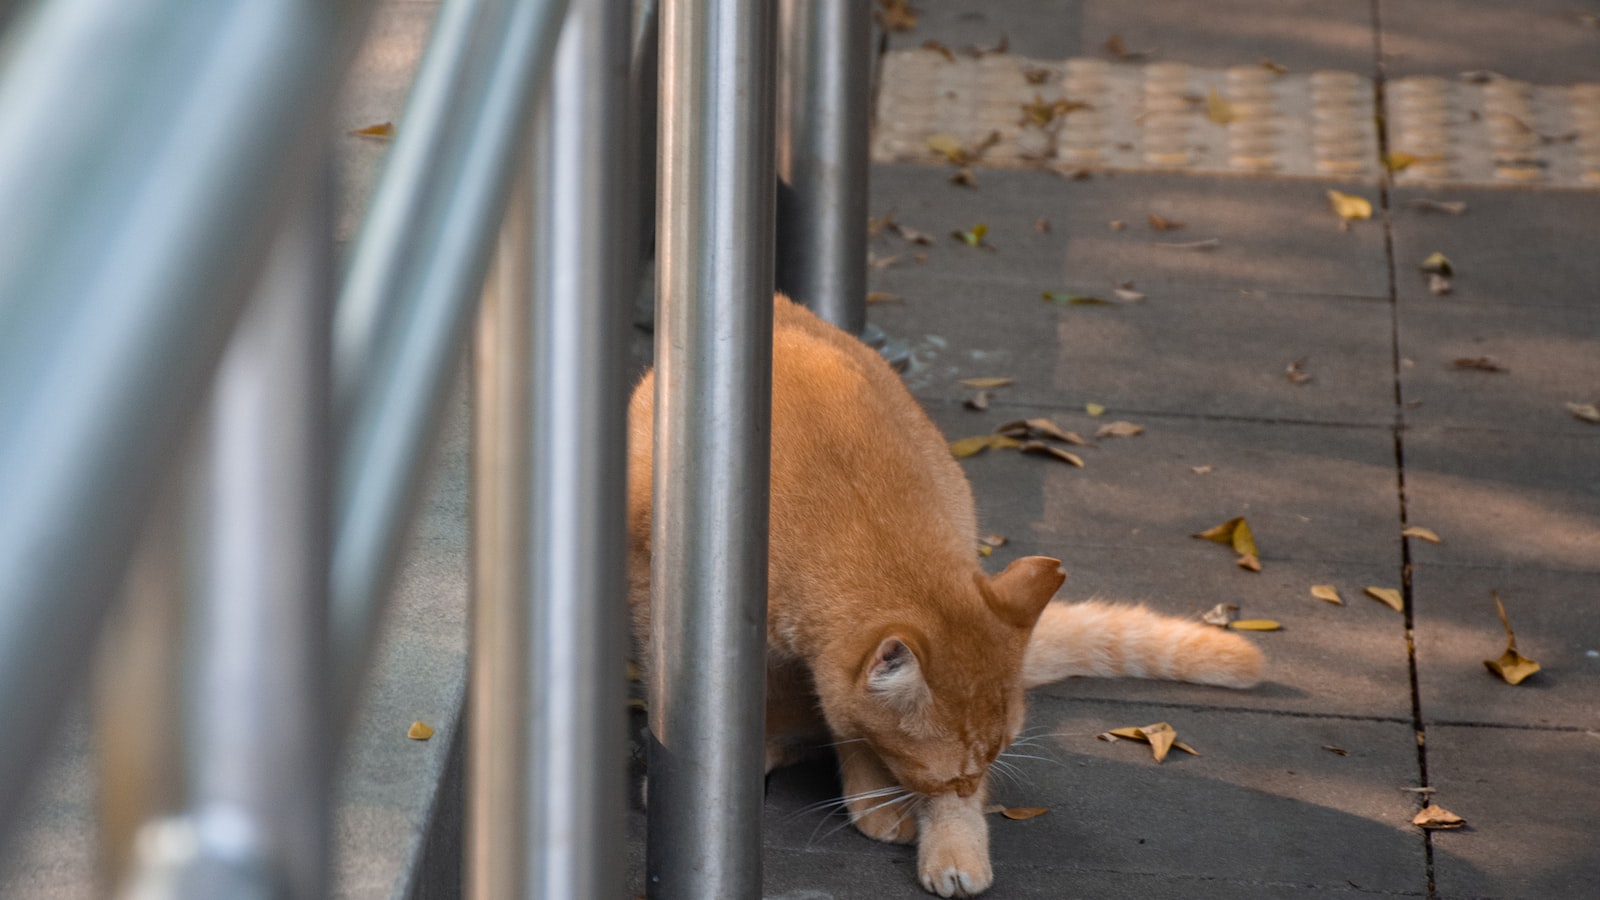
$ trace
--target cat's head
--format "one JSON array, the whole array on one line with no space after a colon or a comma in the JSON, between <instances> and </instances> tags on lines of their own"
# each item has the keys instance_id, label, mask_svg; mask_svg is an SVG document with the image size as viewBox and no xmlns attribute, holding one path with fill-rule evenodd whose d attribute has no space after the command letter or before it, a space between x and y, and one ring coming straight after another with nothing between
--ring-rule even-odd
<instances>
[{"instance_id":1,"label":"cat's head","mask_svg":"<svg viewBox=\"0 0 1600 900\"><path fill-rule=\"evenodd\" d=\"M903 786L923 794L957 793L966 797L977 789L992 761L1015 740L1026 715L1020 671L1027 642L1040 613L1064 579L1057 559L1028 557L1016 561L992 580L977 573L970 589L981 602L927 604L928 610L941 610L914 621L894 622L882 628L857 666L851 700L835 729L865 740Z\"/></svg>"}]
</instances>

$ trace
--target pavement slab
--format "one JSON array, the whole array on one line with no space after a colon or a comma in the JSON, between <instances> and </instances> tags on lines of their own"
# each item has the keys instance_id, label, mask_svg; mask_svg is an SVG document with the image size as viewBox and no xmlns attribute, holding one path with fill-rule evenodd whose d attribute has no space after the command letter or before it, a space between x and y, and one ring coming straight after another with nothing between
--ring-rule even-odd
<instances>
[{"instance_id":1,"label":"pavement slab","mask_svg":"<svg viewBox=\"0 0 1600 900\"><path fill-rule=\"evenodd\" d=\"M1600 51L1600 30L1597 26L1600 5L1588 0L1519 0L1515 5L1488 0L1376 0L1385 70L1392 76L1419 74L1454 77L1463 72L1483 69L1514 78L1550 83L1597 80L1594 58Z\"/></svg>"},{"instance_id":2,"label":"pavement slab","mask_svg":"<svg viewBox=\"0 0 1600 900\"><path fill-rule=\"evenodd\" d=\"M1600 808L1600 735L1593 731L1433 726L1428 729L1429 778L1438 789L1433 801L1467 819L1464 829L1432 834L1434 875L1441 900L1465 900L1469 898L1545 898L1590 896L1600 881L1600 856L1595 855L1595 810Z\"/></svg>"}]
</instances>

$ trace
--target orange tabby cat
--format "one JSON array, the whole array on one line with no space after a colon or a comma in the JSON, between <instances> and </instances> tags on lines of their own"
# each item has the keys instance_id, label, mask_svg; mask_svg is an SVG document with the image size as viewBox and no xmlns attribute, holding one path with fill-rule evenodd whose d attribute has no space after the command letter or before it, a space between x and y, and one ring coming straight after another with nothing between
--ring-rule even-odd
<instances>
[{"instance_id":1,"label":"orange tabby cat","mask_svg":"<svg viewBox=\"0 0 1600 900\"><path fill-rule=\"evenodd\" d=\"M976 895L992 884L984 809L988 766L1015 740L1025 717L1023 689L1076 675L1132 675L1244 687L1255 684L1262 660L1254 645L1236 635L1123 605L1048 602L1064 579L1056 559L1022 558L993 578L982 573L976 553L977 525L970 487L943 438L890 368L870 349L780 296L774 302L766 766L770 770L795 760L803 749L834 742L851 820L865 835L886 841L918 843L918 877L925 889L945 897ZM638 639L648 647L653 372L635 389L630 406L630 602Z\"/></svg>"}]
</instances>

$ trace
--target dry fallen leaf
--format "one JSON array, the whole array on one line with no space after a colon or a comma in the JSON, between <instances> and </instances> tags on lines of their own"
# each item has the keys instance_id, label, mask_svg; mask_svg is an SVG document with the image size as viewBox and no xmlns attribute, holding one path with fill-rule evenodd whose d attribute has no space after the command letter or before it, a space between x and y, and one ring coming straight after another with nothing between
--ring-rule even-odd
<instances>
[{"instance_id":1,"label":"dry fallen leaf","mask_svg":"<svg viewBox=\"0 0 1600 900\"><path fill-rule=\"evenodd\" d=\"M986 558L992 556L993 548L980 543L976 548L979 555Z\"/></svg>"},{"instance_id":2,"label":"dry fallen leaf","mask_svg":"<svg viewBox=\"0 0 1600 900\"><path fill-rule=\"evenodd\" d=\"M382 140L391 140L395 134L395 129L392 122L383 122L351 131L349 134L353 136L372 138Z\"/></svg>"},{"instance_id":3,"label":"dry fallen leaf","mask_svg":"<svg viewBox=\"0 0 1600 900\"><path fill-rule=\"evenodd\" d=\"M626 704L629 709L641 712L647 712L647 706L644 699L637 697L630 697Z\"/></svg>"},{"instance_id":4,"label":"dry fallen leaf","mask_svg":"<svg viewBox=\"0 0 1600 900\"><path fill-rule=\"evenodd\" d=\"M1232 105L1225 99L1217 88L1213 87L1208 90L1206 101L1206 118L1212 122L1221 125L1226 125L1232 122L1236 117Z\"/></svg>"},{"instance_id":5,"label":"dry fallen leaf","mask_svg":"<svg viewBox=\"0 0 1600 900\"><path fill-rule=\"evenodd\" d=\"M962 379L958 383L963 386L975 389L993 389L1007 386L1016 382L1014 377L977 377Z\"/></svg>"},{"instance_id":6,"label":"dry fallen leaf","mask_svg":"<svg viewBox=\"0 0 1600 900\"><path fill-rule=\"evenodd\" d=\"M908 0L879 0L878 22L886 31L909 31L916 27L917 21L917 14L910 8Z\"/></svg>"},{"instance_id":7,"label":"dry fallen leaf","mask_svg":"<svg viewBox=\"0 0 1600 900\"><path fill-rule=\"evenodd\" d=\"M964 144L957 136L945 133L937 133L927 137L926 142L929 149L941 155L948 161L956 165L963 165L967 162L968 158Z\"/></svg>"},{"instance_id":8,"label":"dry fallen leaf","mask_svg":"<svg viewBox=\"0 0 1600 900\"><path fill-rule=\"evenodd\" d=\"M967 167L962 167L952 174L949 179L950 183L960 186L971 187L977 187L977 180L975 175L971 168Z\"/></svg>"},{"instance_id":9,"label":"dry fallen leaf","mask_svg":"<svg viewBox=\"0 0 1600 900\"><path fill-rule=\"evenodd\" d=\"M950 48L939 41L932 39L928 39L922 44L922 48L938 53L943 56L950 62L955 62L956 58L954 53Z\"/></svg>"},{"instance_id":10,"label":"dry fallen leaf","mask_svg":"<svg viewBox=\"0 0 1600 900\"><path fill-rule=\"evenodd\" d=\"M1219 603L1210 610L1202 614L1200 618L1203 623L1225 628L1231 623L1237 620L1239 609L1238 605Z\"/></svg>"},{"instance_id":11,"label":"dry fallen leaf","mask_svg":"<svg viewBox=\"0 0 1600 900\"><path fill-rule=\"evenodd\" d=\"M1263 57L1260 63L1261 67L1271 72L1276 75L1286 75L1289 71L1288 67L1278 63L1267 57Z\"/></svg>"},{"instance_id":12,"label":"dry fallen leaf","mask_svg":"<svg viewBox=\"0 0 1600 900\"><path fill-rule=\"evenodd\" d=\"M1102 425L1095 433L1095 438L1100 439L1111 437L1130 437L1142 434L1145 430L1144 426L1121 420Z\"/></svg>"},{"instance_id":13,"label":"dry fallen leaf","mask_svg":"<svg viewBox=\"0 0 1600 900\"><path fill-rule=\"evenodd\" d=\"M992 548L998 548L1005 545L1009 540L1006 536L995 533L991 533L979 539L980 544L988 546Z\"/></svg>"},{"instance_id":14,"label":"dry fallen leaf","mask_svg":"<svg viewBox=\"0 0 1600 900\"><path fill-rule=\"evenodd\" d=\"M1265 619L1248 619L1231 622L1228 627L1234 630L1245 631L1274 631L1281 630L1282 626L1277 621Z\"/></svg>"},{"instance_id":15,"label":"dry fallen leaf","mask_svg":"<svg viewBox=\"0 0 1600 900\"><path fill-rule=\"evenodd\" d=\"M1387 605L1398 612L1402 612L1404 608L1403 596L1398 589L1367 586L1362 590L1366 595Z\"/></svg>"},{"instance_id":16,"label":"dry fallen leaf","mask_svg":"<svg viewBox=\"0 0 1600 900\"><path fill-rule=\"evenodd\" d=\"M1058 119L1074 111L1089 108L1089 104L1083 102L1060 99L1050 102L1045 101L1042 96L1036 93L1031 103L1019 105L1024 117L1017 124L1024 126L1048 127Z\"/></svg>"},{"instance_id":17,"label":"dry fallen leaf","mask_svg":"<svg viewBox=\"0 0 1600 900\"><path fill-rule=\"evenodd\" d=\"M1207 464L1205 465L1199 465L1190 467L1191 472L1198 475L1206 475L1212 473L1214 470L1214 466Z\"/></svg>"},{"instance_id":18,"label":"dry fallen leaf","mask_svg":"<svg viewBox=\"0 0 1600 900\"><path fill-rule=\"evenodd\" d=\"M1106 306L1117 305L1112 302L1096 296L1074 294L1066 292L1045 291L1040 294L1042 300L1060 305L1073 305L1077 306L1092 305L1102 305Z\"/></svg>"},{"instance_id":19,"label":"dry fallen leaf","mask_svg":"<svg viewBox=\"0 0 1600 900\"><path fill-rule=\"evenodd\" d=\"M999 434L988 434L968 437L951 442L949 446L953 456L960 458L970 457L989 449L1009 449L1019 447L1020 441Z\"/></svg>"},{"instance_id":20,"label":"dry fallen leaf","mask_svg":"<svg viewBox=\"0 0 1600 900\"><path fill-rule=\"evenodd\" d=\"M892 302L902 302L904 298L891 293L878 291L868 293L865 298L867 305Z\"/></svg>"},{"instance_id":21,"label":"dry fallen leaf","mask_svg":"<svg viewBox=\"0 0 1600 900\"><path fill-rule=\"evenodd\" d=\"M1402 530L1402 535L1408 537L1414 538L1437 544L1443 543L1441 539L1434 530L1419 526L1409 526Z\"/></svg>"},{"instance_id":22,"label":"dry fallen leaf","mask_svg":"<svg viewBox=\"0 0 1600 900\"><path fill-rule=\"evenodd\" d=\"M1507 635L1507 648L1498 660L1484 660L1486 667L1509 684L1517 685L1542 669L1534 660L1521 656L1517 651L1515 635L1511 627L1502 602L1497 592L1491 591L1500 618Z\"/></svg>"},{"instance_id":23,"label":"dry fallen leaf","mask_svg":"<svg viewBox=\"0 0 1600 900\"><path fill-rule=\"evenodd\" d=\"M1247 522L1243 517L1236 517L1224 523L1191 536L1231 546L1239 556L1237 563L1240 567L1257 572L1261 570L1258 550Z\"/></svg>"},{"instance_id":24,"label":"dry fallen leaf","mask_svg":"<svg viewBox=\"0 0 1600 900\"><path fill-rule=\"evenodd\" d=\"M1112 34L1107 40L1103 46L1106 51L1118 61L1125 62L1133 61L1144 58L1148 55L1147 51L1129 49L1120 34Z\"/></svg>"},{"instance_id":25,"label":"dry fallen leaf","mask_svg":"<svg viewBox=\"0 0 1600 900\"><path fill-rule=\"evenodd\" d=\"M1287 380L1294 384L1303 384L1311 380L1312 376L1303 370L1307 360L1305 357L1292 362L1286 367L1285 372Z\"/></svg>"},{"instance_id":26,"label":"dry fallen leaf","mask_svg":"<svg viewBox=\"0 0 1600 900\"><path fill-rule=\"evenodd\" d=\"M1449 277L1454 276L1453 263L1442 253L1436 252L1429 255L1420 265L1421 271Z\"/></svg>"},{"instance_id":27,"label":"dry fallen leaf","mask_svg":"<svg viewBox=\"0 0 1600 900\"><path fill-rule=\"evenodd\" d=\"M1155 762L1161 763L1173 747L1196 756L1201 755L1187 744L1176 740L1176 733L1172 726L1164 721L1140 728L1132 727L1113 729L1096 737L1107 740L1115 738L1145 742L1151 745Z\"/></svg>"},{"instance_id":28,"label":"dry fallen leaf","mask_svg":"<svg viewBox=\"0 0 1600 900\"><path fill-rule=\"evenodd\" d=\"M1041 417L1004 423L996 428L996 433L1019 439L1028 438L1047 438L1061 441L1076 446L1090 446L1089 442L1076 433L1063 430L1050 419Z\"/></svg>"},{"instance_id":29,"label":"dry fallen leaf","mask_svg":"<svg viewBox=\"0 0 1600 900\"><path fill-rule=\"evenodd\" d=\"M1085 412L1092 417L1098 417L1105 413L1107 408L1099 403L1090 402L1085 404Z\"/></svg>"},{"instance_id":30,"label":"dry fallen leaf","mask_svg":"<svg viewBox=\"0 0 1600 900\"><path fill-rule=\"evenodd\" d=\"M1436 273L1431 273L1428 277L1428 290L1431 295L1438 296L1446 295L1452 292L1453 286L1451 279L1447 276Z\"/></svg>"},{"instance_id":31,"label":"dry fallen leaf","mask_svg":"<svg viewBox=\"0 0 1600 900\"><path fill-rule=\"evenodd\" d=\"M1146 295L1132 288L1130 283L1113 289L1114 295L1123 302L1128 303L1140 302L1146 299Z\"/></svg>"},{"instance_id":32,"label":"dry fallen leaf","mask_svg":"<svg viewBox=\"0 0 1600 900\"><path fill-rule=\"evenodd\" d=\"M1082 458L1068 451L1038 440L1026 440L1017 445L1016 449L1025 453L1036 453L1052 456L1077 468L1083 468L1085 464Z\"/></svg>"},{"instance_id":33,"label":"dry fallen leaf","mask_svg":"<svg viewBox=\"0 0 1600 900\"><path fill-rule=\"evenodd\" d=\"M956 230L951 232L951 236L972 247L987 247L985 240L988 229L986 224L979 223L966 231Z\"/></svg>"},{"instance_id":34,"label":"dry fallen leaf","mask_svg":"<svg viewBox=\"0 0 1600 900\"><path fill-rule=\"evenodd\" d=\"M1110 231L1119 232L1125 230L1126 226L1125 222L1121 220L1112 220L1107 224Z\"/></svg>"},{"instance_id":35,"label":"dry fallen leaf","mask_svg":"<svg viewBox=\"0 0 1600 900\"><path fill-rule=\"evenodd\" d=\"M1413 818L1412 824L1427 830L1449 830L1458 829L1465 825L1465 819L1435 804L1431 803Z\"/></svg>"},{"instance_id":36,"label":"dry fallen leaf","mask_svg":"<svg viewBox=\"0 0 1600 900\"><path fill-rule=\"evenodd\" d=\"M1574 417L1589 423L1600 424L1600 405L1566 402L1565 407Z\"/></svg>"},{"instance_id":37,"label":"dry fallen leaf","mask_svg":"<svg viewBox=\"0 0 1600 900\"><path fill-rule=\"evenodd\" d=\"M1451 367L1460 370L1474 370L1495 373L1504 373L1510 370L1492 357L1485 356L1472 358L1458 358L1452 361Z\"/></svg>"},{"instance_id":38,"label":"dry fallen leaf","mask_svg":"<svg viewBox=\"0 0 1600 900\"><path fill-rule=\"evenodd\" d=\"M1004 817L1011 820L1023 821L1043 815L1049 811L1049 807L1021 807L1019 808L1003 808L999 813Z\"/></svg>"},{"instance_id":39,"label":"dry fallen leaf","mask_svg":"<svg viewBox=\"0 0 1600 900\"><path fill-rule=\"evenodd\" d=\"M1372 207L1371 202L1362 197L1343 193L1329 189L1327 194L1334 212L1342 221L1367 220L1372 217Z\"/></svg>"},{"instance_id":40,"label":"dry fallen leaf","mask_svg":"<svg viewBox=\"0 0 1600 900\"><path fill-rule=\"evenodd\" d=\"M1343 757L1349 756L1349 750L1333 745L1322 745L1322 749L1326 750L1336 755Z\"/></svg>"},{"instance_id":41,"label":"dry fallen leaf","mask_svg":"<svg viewBox=\"0 0 1600 900\"><path fill-rule=\"evenodd\" d=\"M1335 605L1343 605L1343 601L1334 585L1315 585L1311 587L1310 592L1313 597Z\"/></svg>"},{"instance_id":42,"label":"dry fallen leaf","mask_svg":"<svg viewBox=\"0 0 1600 900\"><path fill-rule=\"evenodd\" d=\"M421 721L416 721L412 723L407 732L407 738L417 741L427 741L435 734L434 729Z\"/></svg>"},{"instance_id":43,"label":"dry fallen leaf","mask_svg":"<svg viewBox=\"0 0 1600 900\"><path fill-rule=\"evenodd\" d=\"M1051 224L1049 219L1041 217L1035 220L1033 227L1036 233L1050 233L1051 229Z\"/></svg>"},{"instance_id":44,"label":"dry fallen leaf","mask_svg":"<svg viewBox=\"0 0 1600 900\"><path fill-rule=\"evenodd\" d=\"M1384 155L1384 162L1387 169L1392 173L1398 173L1415 164L1422 163L1436 162L1444 158L1443 154L1420 155L1402 151L1392 151Z\"/></svg>"},{"instance_id":45,"label":"dry fallen leaf","mask_svg":"<svg viewBox=\"0 0 1600 900\"><path fill-rule=\"evenodd\" d=\"M896 226L896 229L901 236L910 243L927 246L931 246L935 240L933 236L929 233L905 226Z\"/></svg>"},{"instance_id":46,"label":"dry fallen leaf","mask_svg":"<svg viewBox=\"0 0 1600 900\"><path fill-rule=\"evenodd\" d=\"M1153 230L1165 232L1165 231L1181 229L1185 227L1186 223L1168 219L1156 213L1149 213L1148 220L1150 226Z\"/></svg>"},{"instance_id":47,"label":"dry fallen leaf","mask_svg":"<svg viewBox=\"0 0 1600 900\"><path fill-rule=\"evenodd\" d=\"M981 412L988 410L993 394L990 390L980 390L965 400L963 405L967 408Z\"/></svg>"}]
</instances>

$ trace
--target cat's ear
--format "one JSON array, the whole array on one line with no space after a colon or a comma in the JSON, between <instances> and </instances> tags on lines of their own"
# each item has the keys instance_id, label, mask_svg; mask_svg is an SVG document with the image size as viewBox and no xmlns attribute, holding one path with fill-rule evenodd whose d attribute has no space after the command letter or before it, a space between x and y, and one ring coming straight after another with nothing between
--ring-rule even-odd
<instances>
[{"instance_id":1,"label":"cat's ear","mask_svg":"<svg viewBox=\"0 0 1600 900\"><path fill-rule=\"evenodd\" d=\"M1021 628L1032 628L1046 605L1065 580L1065 574L1060 571L1060 560L1035 555L1016 560L991 581L992 592L985 594L993 611L1002 620Z\"/></svg>"},{"instance_id":2,"label":"cat's ear","mask_svg":"<svg viewBox=\"0 0 1600 900\"><path fill-rule=\"evenodd\" d=\"M922 673L919 660L909 645L899 637L889 636L880 642L869 659L866 668L866 685L871 694L899 712L908 713L921 708L931 700L931 694Z\"/></svg>"}]
</instances>

